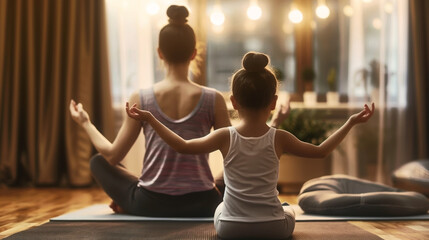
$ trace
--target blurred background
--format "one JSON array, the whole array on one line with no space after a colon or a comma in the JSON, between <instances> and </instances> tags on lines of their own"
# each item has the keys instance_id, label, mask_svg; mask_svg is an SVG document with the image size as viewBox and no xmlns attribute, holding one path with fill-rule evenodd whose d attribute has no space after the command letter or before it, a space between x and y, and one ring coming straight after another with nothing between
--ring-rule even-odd
<instances>
[{"instance_id":1,"label":"blurred background","mask_svg":"<svg viewBox=\"0 0 429 240\"><path fill-rule=\"evenodd\" d=\"M215 88L229 97L229 83L232 73L241 67L241 58L247 51L258 51L268 54L280 83L280 102L291 99L292 115L282 126L303 140L315 143L323 139L366 103L376 102L376 113L369 123L355 128L329 157L320 161L311 161L285 156L280 171L279 184L294 192L306 180L317 176L340 173L390 184L392 172L400 166L415 159L428 159L429 85L429 2L421 0L176 0L0 0L0 185L9 186L88 186L93 184L88 165L89 159L95 151L84 131L73 122L69 114L68 105L71 98L83 103L95 125L112 141L124 118L123 106L132 92L149 87L163 77L163 67L156 53L159 31L167 22L165 11L170 4L185 5L190 11L189 23L197 33L198 57L193 62L190 78L199 84ZM125 159L124 163L136 176L140 173L144 151L144 140L140 137ZM211 156L210 161L214 175L222 174L222 158L216 151ZM235 116L231 107L231 119Z\"/></svg>"}]
</instances>

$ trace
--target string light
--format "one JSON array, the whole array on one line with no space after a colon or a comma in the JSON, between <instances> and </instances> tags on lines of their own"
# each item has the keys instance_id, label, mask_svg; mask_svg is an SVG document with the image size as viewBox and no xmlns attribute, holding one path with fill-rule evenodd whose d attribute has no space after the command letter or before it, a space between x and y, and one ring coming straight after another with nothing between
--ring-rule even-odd
<instances>
[{"instance_id":1,"label":"string light","mask_svg":"<svg viewBox=\"0 0 429 240\"><path fill-rule=\"evenodd\" d=\"M210 16L210 20L214 25L219 26L223 25L225 20L225 16L219 6L217 6L211 14Z\"/></svg>"},{"instance_id":2,"label":"string light","mask_svg":"<svg viewBox=\"0 0 429 240\"><path fill-rule=\"evenodd\" d=\"M324 19L325 19L330 16L330 11L328 7L326 5L325 1L321 2L323 1L318 1L319 4L318 5L316 9L316 14L319 18Z\"/></svg>"},{"instance_id":3,"label":"string light","mask_svg":"<svg viewBox=\"0 0 429 240\"><path fill-rule=\"evenodd\" d=\"M256 20L260 19L262 15L262 11L260 7L258 6L257 1L252 1L250 5L247 10L247 14L248 18L252 20Z\"/></svg>"},{"instance_id":4,"label":"string light","mask_svg":"<svg viewBox=\"0 0 429 240\"><path fill-rule=\"evenodd\" d=\"M384 11L389 14L393 12L394 9L392 3L390 2L386 2L388 3L385 3L384 7Z\"/></svg>"},{"instance_id":5,"label":"string light","mask_svg":"<svg viewBox=\"0 0 429 240\"><path fill-rule=\"evenodd\" d=\"M303 15L301 11L295 8L291 10L288 15L290 21L296 24L302 22L303 18Z\"/></svg>"},{"instance_id":6,"label":"string light","mask_svg":"<svg viewBox=\"0 0 429 240\"><path fill-rule=\"evenodd\" d=\"M324 19L325 19L330 15L330 11L328 7L325 5L319 5L316 9L316 14L319 18Z\"/></svg>"},{"instance_id":7,"label":"string light","mask_svg":"<svg viewBox=\"0 0 429 240\"><path fill-rule=\"evenodd\" d=\"M354 12L352 7L350 5L346 5L343 9L344 16L345 15L347 16L350 17L352 16Z\"/></svg>"},{"instance_id":8,"label":"string light","mask_svg":"<svg viewBox=\"0 0 429 240\"><path fill-rule=\"evenodd\" d=\"M373 19L372 24L374 28L378 30L381 29L382 25L382 21L378 18L374 18L376 19Z\"/></svg>"},{"instance_id":9,"label":"string light","mask_svg":"<svg viewBox=\"0 0 429 240\"><path fill-rule=\"evenodd\" d=\"M146 7L146 12L150 15L155 15L159 12L160 8L160 6L154 1L152 1L148 3Z\"/></svg>"}]
</instances>

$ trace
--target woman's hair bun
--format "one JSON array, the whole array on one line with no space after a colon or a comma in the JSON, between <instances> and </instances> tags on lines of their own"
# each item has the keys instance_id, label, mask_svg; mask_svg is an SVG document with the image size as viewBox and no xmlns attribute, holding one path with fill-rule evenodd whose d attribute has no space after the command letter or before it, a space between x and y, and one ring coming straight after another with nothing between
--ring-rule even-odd
<instances>
[{"instance_id":1,"label":"woman's hair bun","mask_svg":"<svg viewBox=\"0 0 429 240\"><path fill-rule=\"evenodd\" d=\"M169 18L169 23L178 24L185 24L187 21L187 19L186 19L189 15L189 13L186 7L185 6L171 5L167 10L167 15Z\"/></svg>"},{"instance_id":2,"label":"woman's hair bun","mask_svg":"<svg viewBox=\"0 0 429 240\"><path fill-rule=\"evenodd\" d=\"M243 57L242 64L245 69L250 72L259 72L264 71L265 67L267 66L269 62L269 58L266 54L255 52L249 52Z\"/></svg>"}]
</instances>

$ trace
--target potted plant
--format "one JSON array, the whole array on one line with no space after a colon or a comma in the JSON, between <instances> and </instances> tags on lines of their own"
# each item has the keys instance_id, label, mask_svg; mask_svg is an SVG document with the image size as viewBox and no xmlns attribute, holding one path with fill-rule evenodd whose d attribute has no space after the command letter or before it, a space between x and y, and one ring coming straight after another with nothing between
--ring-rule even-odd
<instances>
[{"instance_id":1,"label":"potted plant","mask_svg":"<svg viewBox=\"0 0 429 240\"><path fill-rule=\"evenodd\" d=\"M310 179L331 174L331 158L329 157L320 159L299 157L287 153L282 155L280 161L278 186L280 191L298 193L303 183ZM302 141L311 143L317 145L321 143L327 138L329 131L333 128L333 124L325 121L321 112L316 112L315 110L293 109L290 112L289 117L278 127L291 133Z\"/></svg>"},{"instance_id":2,"label":"potted plant","mask_svg":"<svg viewBox=\"0 0 429 240\"><path fill-rule=\"evenodd\" d=\"M317 96L313 89L314 85L314 80L316 77L315 71L310 67L308 67L302 70L302 78L304 82L304 95L303 93L304 104L309 105L314 105L317 101Z\"/></svg>"},{"instance_id":3,"label":"potted plant","mask_svg":"<svg viewBox=\"0 0 429 240\"><path fill-rule=\"evenodd\" d=\"M336 71L335 69L336 68L331 68L328 74L327 78L328 86L329 90L326 95L327 100L327 104L331 105L335 105L339 103L339 95L337 91Z\"/></svg>"}]
</instances>

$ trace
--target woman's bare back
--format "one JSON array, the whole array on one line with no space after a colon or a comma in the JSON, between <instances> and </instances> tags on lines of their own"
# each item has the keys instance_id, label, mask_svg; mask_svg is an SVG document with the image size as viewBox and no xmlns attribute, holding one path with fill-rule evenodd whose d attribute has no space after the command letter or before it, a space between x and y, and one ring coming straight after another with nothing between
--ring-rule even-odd
<instances>
[{"instance_id":1,"label":"woman's bare back","mask_svg":"<svg viewBox=\"0 0 429 240\"><path fill-rule=\"evenodd\" d=\"M161 109L163 113L167 115L170 119L178 120L183 118L190 114L196 107L201 97L202 91L202 87L190 82L186 81L181 82L175 81L170 81L164 80L154 85L154 91L156 100L158 105Z\"/></svg>"}]
</instances>

